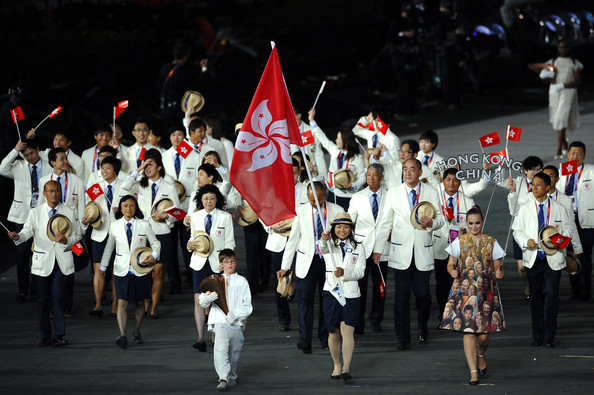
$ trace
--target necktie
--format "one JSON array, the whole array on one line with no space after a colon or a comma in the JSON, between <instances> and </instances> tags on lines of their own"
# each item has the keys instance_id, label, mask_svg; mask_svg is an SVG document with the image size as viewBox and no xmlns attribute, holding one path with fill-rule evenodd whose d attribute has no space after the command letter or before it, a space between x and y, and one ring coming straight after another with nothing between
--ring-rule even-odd
<instances>
[{"instance_id":1,"label":"necktie","mask_svg":"<svg viewBox=\"0 0 594 395\"><path fill-rule=\"evenodd\" d=\"M131 246L132 236L132 231L131 227L132 225L131 223L127 223L126 226L126 232L129 246Z\"/></svg>"},{"instance_id":2,"label":"necktie","mask_svg":"<svg viewBox=\"0 0 594 395\"><path fill-rule=\"evenodd\" d=\"M453 204L453 197L449 197L448 200L448 206L450 210L451 210L453 214L454 213Z\"/></svg>"},{"instance_id":3,"label":"necktie","mask_svg":"<svg viewBox=\"0 0 594 395\"><path fill-rule=\"evenodd\" d=\"M376 133L373 137L372 140L373 148L376 148L378 143L379 137L380 136Z\"/></svg>"},{"instance_id":4,"label":"necktie","mask_svg":"<svg viewBox=\"0 0 594 395\"><path fill-rule=\"evenodd\" d=\"M140 167L142 163L143 162L139 159L136 160L137 164L137 167Z\"/></svg>"},{"instance_id":5,"label":"necktie","mask_svg":"<svg viewBox=\"0 0 594 395\"><path fill-rule=\"evenodd\" d=\"M180 157L179 153L176 153L175 158L174 164L177 177L179 177L180 172L181 168L181 164Z\"/></svg>"},{"instance_id":6,"label":"necktie","mask_svg":"<svg viewBox=\"0 0 594 395\"><path fill-rule=\"evenodd\" d=\"M154 203L155 198L157 194L157 185L158 184L154 183L152 185L152 203Z\"/></svg>"},{"instance_id":7,"label":"necktie","mask_svg":"<svg viewBox=\"0 0 594 395\"><path fill-rule=\"evenodd\" d=\"M113 195L112 186L108 184L106 194L108 210L111 210L112 201L113 199Z\"/></svg>"},{"instance_id":8,"label":"necktie","mask_svg":"<svg viewBox=\"0 0 594 395\"><path fill-rule=\"evenodd\" d=\"M321 239L321 235L323 231L322 221L321 220L321 216L319 212L316 212L316 217L317 215L316 222L316 240L320 240Z\"/></svg>"},{"instance_id":9,"label":"necktie","mask_svg":"<svg viewBox=\"0 0 594 395\"><path fill-rule=\"evenodd\" d=\"M372 211L374 218L374 220L377 219L378 212L379 206L378 208L377 194L375 193L371 196L373 197L372 206Z\"/></svg>"},{"instance_id":10,"label":"necktie","mask_svg":"<svg viewBox=\"0 0 594 395\"><path fill-rule=\"evenodd\" d=\"M429 161L430 157L427 155L425 155L424 158L423 164L427 166L429 165Z\"/></svg>"},{"instance_id":11,"label":"necktie","mask_svg":"<svg viewBox=\"0 0 594 395\"><path fill-rule=\"evenodd\" d=\"M212 224L212 216L213 215L209 214L206 217L205 226L205 230L209 235L211 230Z\"/></svg>"},{"instance_id":12,"label":"necktie","mask_svg":"<svg viewBox=\"0 0 594 395\"><path fill-rule=\"evenodd\" d=\"M538 223L539 235L541 231L545 226L544 209L544 204L540 203L542 204L539 204L538 219ZM539 250L537 254L540 259L541 259L545 258L545 254L543 251Z\"/></svg>"},{"instance_id":13,"label":"necktie","mask_svg":"<svg viewBox=\"0 0 594 395\"><path fill-rule=\"evenodd\" d=\"M344 156L345 156L341 151L338 155L337 161L338 169L342 169L344 162Z\"/></svg>"},{"instance_id":14,"label":"necktie","mask_svg":"<svg viewBox=\"0 0 594 395\"><path fill-rule=\"evenodd\" d=\"M202 143L200 143L194 146L194 150L199 154L201 151L201 147Z\"/></svg>"},{"instance_id":15,"label":"necktie","mask_svg":"<svg viewBox=\"0 0 594 395\"><path fill-rule=\"evenodd\" d=\"M57 209L53 208L55 209L51 209L50 212L50 218L56 214L57 213Z\"/></svg>"},{"instance_id":16,"label":"necktie","mask_svg":"<svg viewBox=\"0 0 594 395\"><path fill-rule=\"evenodd\" d=\"M32 193L35 193L39 192L38 185L38 184L37 165L32 165L31 176Z\"/></svg>"},{"instance_id":17,"label":"necktie","mask_svg":"<svg viewBox=\"0 0 594 395\"><path fill-rule=\"evenodd\" d=\"M416 194L414 188L410 193L411 207L411 211L417 203L417 199Z\"/></svg>"},{"instance_id":18,"label":"necktie","mask_svg":"<svg viewBox=\"0 0 594 395\"><path fill-rule=\"evenodd\" d=\"M345 243L343 242L338 243L340 244L343 260L344 260L344 258L346 254L345 247Z\"/></svg>"},{"instance_id":19,"label":"necktie","mask_svg":"<svg viewBox=\"0 0 594 395\"><path fill-rule=\"evenodd\" d=\"M569 196L573 196L575 181L575 173L572 173L570 177L566 184L565 193L565 194Z\"/></svg>"},{"instance_id":20,"label":"necktie","mask_svg":"<svg viewBox=\"0 0 594 395\"><path fill-rule=\"evenodd\" d=\"M528 182L528 191L531 192L532 192L532 189L531 182Z\"/></svg>"},{"instance_id":21,"label":"necktie","mask_svg":"<svg viewBox=\"0 0 594 395\"><path fill-rule=\"evenodd\" d=\"M100 170L100 162L98 153L97 150L98 152L97 148L95 153L97 157L95 165L96 165L96 170Z\"/></svg>"},{"instance_id":22,"label":"necktie","mask_svg":"<svg viewBox=\"0 0 594 395\"><path fill-rule=\"evenodd\" d=\"M65 199L63 187L61 181L61 176L58 176L56 180L60 185L61 197L61 201L64 202L65 202Z\"/></svg>"}]
</instances>

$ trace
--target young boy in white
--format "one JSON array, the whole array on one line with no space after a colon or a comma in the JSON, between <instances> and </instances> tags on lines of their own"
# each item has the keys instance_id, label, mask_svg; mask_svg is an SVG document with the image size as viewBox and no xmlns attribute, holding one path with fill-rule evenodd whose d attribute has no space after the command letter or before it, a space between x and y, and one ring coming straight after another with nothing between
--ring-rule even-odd
<instances>
[{"instance_id":1,"label":"young boy in white","mask_svg":"<svg viewBox=\"0 0 594 395\"><path fill-rule=\"evenodd\" d=\"M216 333L213 354L215 369L219 377L218 390L225 391L228 386L235 386L237 377L236 370L244 341L243 331L245 327L247 317L252 313L251 294L247 279L236 273L237 261L235 252L230 249L223 249L219 254L219 260L222 267L225 280L225 286L226 300L229 311L226 315L214 302L219 296L216 292L200 294L199 301L202 307L207 308L211 306L208 322L208 330Z\"/></svg>"}]
</instances>

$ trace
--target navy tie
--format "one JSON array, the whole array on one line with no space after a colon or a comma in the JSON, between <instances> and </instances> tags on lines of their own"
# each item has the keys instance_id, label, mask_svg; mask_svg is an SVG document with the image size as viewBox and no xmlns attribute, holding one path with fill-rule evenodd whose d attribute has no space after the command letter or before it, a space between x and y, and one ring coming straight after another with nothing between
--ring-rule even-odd
<instances>
[{"instance_id":1,"label":"navy tie","mask_svg":"<svg viewBox=\"0 0 594 395\"><path fill-rule=\"evenodd\" d=\"M158 184L154 183L152 185L152 202L153 204L156 197L157 193L157 185Z\"/></svg>"},{"instance_id":2,"label":"navy tie","mask_svg":"<svg viewBox=\"0 0 594 395\"><path fill-rule=\"evenodd\" d=\"M32 165L31 173L31 177L32 193L36 193L39 192L38 183L37 167L36 165Z\"/></svg>"},{"instance_id":3,"label":"navy tie","mask_svg":"<svg viewBox=\"0 0 594 395\"><path fill-rule=\"evenodd\" d=\"M212 226L212 216L213 215L209 214L206 216L205 229L206 233L210 234L210 233Z\"/></svg>"},{"instance_id":4,"label":"navy tie","mask_svg":"<svg viewBox=\"0 0 594 395\"><path fill-rule=\"evenodd\" d=\"M345 155L341 152L339 152L337 160L338 169L342 169L344 163L344 159Z\"/></svg>"},{"instance_id":5,"label":"navy tie","mask_svg":"<svg viewBox=\"0 0 594 395\"><path fill-rule=\"evenodd\" d=\"M50 212L50 218L56 214L57 213L57 209L53 208L55 209L51 209Z\"/></svg>"},{"instance_id":6,"label":"navy tie","mask_svg":"<svg viewBox=\"0 0 594 395\"><path fill-rule=\"evenodd\" d=\"M316 212L316 217L317 215L316 222L316 240L320 240L321 239L321 235L323 231L322 221L321 220L321 216L319 212Z\"/></svg>"},{"instance_id":7,"label":"navy tie","mask_svg":"<svg viewBox=\"0 0 594 395\"><path fill-rule=\"evenodd\" d=\"M96 164L96 170L100 170L100 163L99 156L97 155ZM96 153L97 154L97 151Z\"/></svg>"},{"instance_id":8,"label":"navy tie","mask_svg":"<svg viewBox=\"0 0 594 395\"><path fill-rule=\"evenodd\" d=\"M126 232L129 246L131 246L132 238L132 231L131 227L132 225L131 223L127 223L126 226Z\"/></svg>"},{"instance_id":9,"label":"navy tie","mask_svg":"<svg viewBox=\"0 0 594 395\"><path fill-rule=\"evenodd\" d=\"M175 158L174 164L176 173L176 175L179 179L179 176L181 168L181 162L179 153L176 153Z\"/></svg>"},{"instance_id":10,"label":"navy tie","mask_svg":"<svg viewBox=\"0 0 594 395\"><path fill-rule=\"evenodd\" d=\"M61 196L61 200L64 204L66 197L63 190L61 180L61 176L58 176L56 180L59 184L60 186Z\"/></svg>"},{"instance_id":11,"label":"navy tie","mask_svg":"<svg viewBox=\"0 0 594 395\"><path fill-rule=\"evenodd\" d=\"M338 243L340 244L343 260L344 260L344 258L346 254L345 247L345 243L343 242Z\"/></svg>"},{"instance_id":12,"label":"navy tie","mask_svg":"<svg viewBox=\"0 0 594 395\"><path fill-rule=\"evenodd\" d=\"M377 218L378 212L379 206L378 208L377 194L375 193L371 196L373 197L372 206L372 211L375 221Z\"/></svg>"},{"instance_id":13,"label":"navy tie","mask_svg":"<svg viewBox=\"0 0 594 395\"><path fill-rule=\"evenodd\" d=\"M411 211L414 208L417 203L417 199L416 194L414 188L412 191L411 189L410 195L412 204L411 207Z\"/></svg>"},{"instance_id":14,"label":"navy tie","mask_svg":"<svg viewBox=\"0 0 594 395\"><path fill-rule=\"evenodd\" d=\"M429 161L430 157L427 155L425 155L424 158L423 164L427 166L429 165Z\"/></svg>"},{"instance_id":15,"label":"navy tie","mask_svg":"<svg viewBox=\"0 0 594 395\"><path fill-rule=\"evenodd\" d=\"M112 187L113 186L109 185L107 187L106 195L108 210L111 210L111 207L113 199L113 194Z\"/></svg>"},{"instance_id":16,"label":"navy tie","mask_svg":"<svg viewBox=\"0 0 594 395\"><path fill-rule=\"evenodd\" d=\"M545 226L544 209L544 204L540 203L542 204L539 204L538 217L538 223L539 235L542 230ZM545 258L545 253L541 250L539 250L537 256L538 254L538 258L543 259Z\"/></svg>"},{"instance_id":17,"label":"navy tie","mask_svg":"<svg viewBox=\"0 0 594 395\"><path fill-rule=\"evenodd\" d=\"M373 137L372 140L373 148L376 148L378 143L379 137L380 136L376 133Z\"/></svg>"},{"instance_id":18,"label":"navy tie","mask_svg":"<svg viewBox=\"0 0 594 395\"><path fill-rule=\"evenodd\" d=\"M569 196L573 196L574 191L575 179L575 173L572 173L566 184L565 193L565 194Z\"/></svg>"},{"instance_id":19,"label":"navy tie","mask_svg":"<svg viewBox=\"0 0 594 395\"><path fill-rule=\"evenodd\" d=\"M451 210L453 214L454 213L453 204L453 197L449 197L448 200L448 206L450 210Z\"/></svg>"},{"instance_id":20,"label":"navy tie","mask_svg":"<svg viewBox=\"0 0 594 395\"><path fill-rule=\"evenodd\" d=\"M531 182L528 182L528 191L531 192L532 192L532 189Z\"/></svg>"}]
</instances>

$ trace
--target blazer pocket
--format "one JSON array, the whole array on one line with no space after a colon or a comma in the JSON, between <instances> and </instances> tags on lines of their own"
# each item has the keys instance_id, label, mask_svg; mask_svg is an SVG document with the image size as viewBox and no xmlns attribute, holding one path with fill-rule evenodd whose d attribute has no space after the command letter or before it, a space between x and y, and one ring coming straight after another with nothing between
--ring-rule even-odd
<instances>
[{"instance_id":1,"label":"blazer pocket","mask_svg":"<svg viewBox=\"0 0 594 395\"><path fill-rule=\"evenodd\" d=\"M297 248L296 252L301 254L305 254L306 253L302 251L298 249Z\"/></svg>"},{"instance_id":2,"label":"blazer pocket","mask_svg":"<svg viewBox=\"0 0 594 395\"><path fill-rule=\"evenodd\" d=\"M224 235L225 231L225 227L217 227L216 231L215 232L215 237L220 238L222 238Z\"/></svg>"}]
</instances>

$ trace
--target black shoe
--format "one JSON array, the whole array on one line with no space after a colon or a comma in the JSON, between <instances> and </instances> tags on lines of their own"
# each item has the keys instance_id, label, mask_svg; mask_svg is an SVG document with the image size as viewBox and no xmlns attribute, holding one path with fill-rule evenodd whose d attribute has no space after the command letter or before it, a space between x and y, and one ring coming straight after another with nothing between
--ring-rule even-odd
<instances>
[{"instance_id":1,"label":"black shoe","mask_svg":"<svg viewBox=\"0 0 594 395\"><path fill-rule=\"evenodd\" d=\"M311 343L306 342L304 339L299 339L298 343L297 344L297 348L302 350L306 348L311 347Z\"/></svg>"},{"instance_id":2,"label":"black shoe","mask_svg":"<svg viewBox=\"0 0 594 395\"><path fill-rule=\"evenodd\" d=\"M323 350L327 350L329 349L328 344L328 342L326 341L321 341L321 347Z\"/></svg>"},{"instance_id":3,"label":"black shoe","mask_svg":"<svg viewBox=\"0 0 594 395\"><path fill-rule=\"evenodd\" d=\"M69 345L69 342L61 336L56 338L55 338L51 340L52 347L60 347Z\"/></svg>"},{"instance_id":4,"label":"black shoe","mask_svg":"<svg viewBox=\"0 0 594 395\"><path fill-rule=\"evenodd\" d=\"M120 336L116 338L115 343L118 346L123 349L126 349L127 347L127 336Z\"/></svg>"},{"instance_id":5,"label":"black shoe","mask_svg":"<svg viewBox=\"0 0 594 395\"><path fill-rule=\"evenodd\" d=\"M333 375L329 376L332 378L330 379L337 380L341 379L342 375L340 374L338 375Z\"/></svg>"},{"instance_id":6,"label":"black shoe","mask_svg":"<svg viewBox=\"0 0 594 395\"><path fill-rule=\"evenodd\" d=\"M398 348L399 350L404 351L409 349L410 345L410 343L408 342L401 342Z\"/></svg>"},{"instance_id":7,"label":"black shoe","mask_svg":"<svg viewBox=\"0 0 594 395\"><path fill-rule=\"evenodd\" d=\"M150 317L150 319L155 320L159 318L160 317L156 314L152 314L151 312Z\"/></svg>"},{"instance_id":8,"label":"black shoe","mask_svg":"<svg viewBox=\"0 0 594 395\"><path fill-rule=\"evenodd\" d=\"M533 343L532 341L532 346L537 347L542 346L543 344L543 340L540 340L534 339Z\"/></svg>"},{"instance_id":9,"label":"black shoe","mask_svg":"<svg viewBox=\"0 0 594 395\"><path fill-rule=\"evenodd\" d=\"M524 298L525 302L529 303L530 301L530 295L525 293L524 294Z\"/></svg>"},{"instance_id":10,"label":"black shoe","mask_svg":"<svg viewBox=\"0 0 594 395\"><path fill-rule=\"evenodd\" d=\"M178 286L171 287L169 291L169 294L177 294L181 293L181 286L178 285Z\"/></svg>"},{"instance_id":11,"label":"black shoe","mask_svg":"<svg viewBox=\"0 0 594 395\"><path fill-rule=\"evenodd\" d=\"M103 311L101 310L95 310L93 309L89 311L89 315L91 316L95 316L100 319L103 315Z\"/></svg>"},{"instance_id":12,"label":"black shoe","mask_svg":"<svg viewBox=\"0 0 594 395\"><path fill-rule=\"evenodd\" d=\"M556 345L555 344L554 340L550 339L547 339L545 342L547 348L555 348Z\"/></svg>"},{"instance_id":13,"label":"black shoe","mask_svg":"<svg viewBox=\"0 0 594 395\"><path fill-rule=\"evenodd\" d=\"M134 344L135 344L139 345L144 343L140 333L136 334L133 334L134 340Z\"/></svg>"},{"instance_id":14,"label":"black shoe","mask_svg":"<svg viewBox=\"0 0 594 395\"><path fill-rule=\"evenodd\" d=\"M21 293L19 293L16 298L17 303L25 303L26 299L26 295Z\"/></svg>"},{"instance_id":15,"label":"black shoe","mask_svg":"<svg viewBox=\"0 0 594 395\"><path fill-rule=\"evenodd\" d=\"M117 317L117 313L111 312L110 313L110 317L115 318Z\"/></svg>"},{"instance_id":16,"label":"black shoe","mask_svg":"<svg viewBox=\"0 0 594 395\"><path fill-rule=\"evenodd\" d=\"M41 347L46 347L51 345L52 344L50 339L46 338L43 338L39 341L38 346Z\"/></svg>"},{"instance_id":17,"label":"black shoe","mask_svg":"<svg viewBox=\"0 0 594 395\"><path fill-rule=\"evenodd\" d=\"M288 325L280 325L279 330L285 332L290 330L290 326Z\"/></svg>"},{"instance_id":18,"label":"black shoe","mask_svg":"<svg viewBox=\"0 0 594 395\"><path fill-rule=\"evenodd\" d=\"M345 382L346 383L352 379L352 377L350 373L348 372L344 372L346 373L342 373L342 378Z\"/></svg>"},{"instance_id":19,"label":"black shoe","mask_svg":"<svg viewBox=\"0 0 594 395\"><path fill-rule=\"evenodd\" d=\"M428 332L426 329L418 332L418 338L420 343L424 343L427 341L428 337Z\"/></svg>"},{"instance_id":20,"label":"black shoe","mask_svg":"<svg viewBox=\"0 0 594 395\"><path fill-rule=\"evenodd\" d=\"M191 346L196 349L202 352L206 352L206 342L196 342Z\"/></svg>"},{"instance_id":21,"label":"black shoe","mask_svg":"<svg viewBox=\"0 0 594 395\"><path fill-rule=\"evenodd\" d=\"M371 324L371 328L372 332L376 333L381 332L382 332L383 328L382 330L381 324L377 323L379 324Z\"/></svg>"},{"instance_id":22,"label":"black shoe","mask_svg":"<svg viewBox=\"0 0 594 395\"><path fill-rule=\"evenodd\" d=\"M483 355L478 355L478 358L483 358L485 362L485 367L484 369L478 368L478 366L477 365L478 371L478 375L481 376L485 376L487 371L486 360L485 356Z\"/></svg>"}]
</instances>

